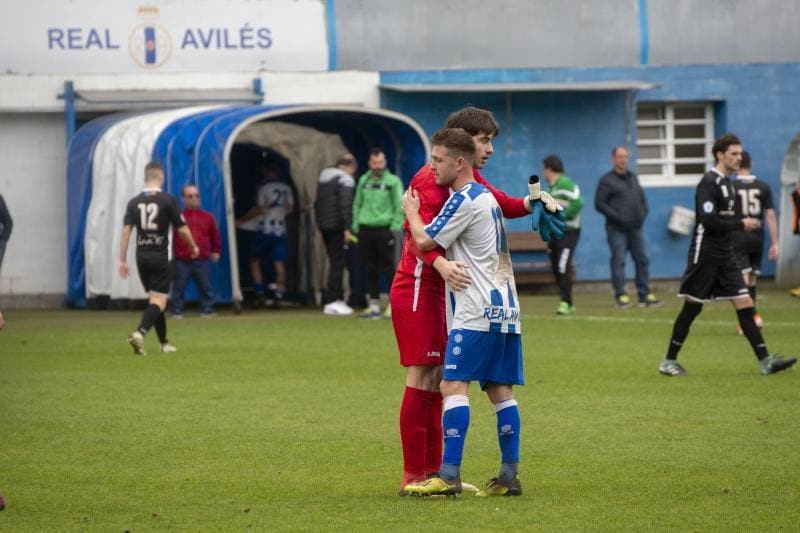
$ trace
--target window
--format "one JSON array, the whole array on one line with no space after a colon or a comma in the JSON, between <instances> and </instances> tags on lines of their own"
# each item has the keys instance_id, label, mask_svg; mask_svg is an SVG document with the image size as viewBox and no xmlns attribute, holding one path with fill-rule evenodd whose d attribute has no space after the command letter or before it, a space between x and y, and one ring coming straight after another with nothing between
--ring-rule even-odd
<instances>
[{"instance_id":1,"label":"window","mask_svg":"<svg viewBox=\"0 0 800 533\"><path fill-rule=\"evenodd\" d=\"M642 102L637 105L636 125L637 129L637 169L643 185L679 186L694 185L713 164L713 158L710 152L714 142L714 124L713 105L709 103L660 103Z\"/></svg>"}]
</instances>

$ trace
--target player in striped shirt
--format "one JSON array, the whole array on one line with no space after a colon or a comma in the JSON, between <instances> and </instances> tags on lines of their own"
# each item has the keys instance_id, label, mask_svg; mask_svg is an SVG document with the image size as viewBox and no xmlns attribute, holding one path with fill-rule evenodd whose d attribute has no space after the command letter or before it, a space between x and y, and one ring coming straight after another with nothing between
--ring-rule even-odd
<instances>
[{"instance_id":1,"label":"player in striped shirt","mask_svg":"<svg viewBox=\"0 0 800 533\"><path fill-rule=\"evenodd\" d=\"M501 457L500 473L477 496L510 495L522 494L518 476L520 416L512 385L524 385L520 332L520 312L501 209L489 189L475 181L471 170L476 147L471 136L462 129L446 128L434 134L431 166L438 185L448 185L454 192L434 220L426 226L419 215L419 197L412 188L404 195L403 204L415 244L424 251L440 246L446 249L448 260L459 262L469 273L472 282L461 290L448 289L446 299L449 332L440 388L444 397L444 453L439 471L423 481L407 485L404 490L416 495L456 494L461 492L460 468L470 415L468 393L469 383L477 380L495 407Z\"/></svg>"}]
</instances>

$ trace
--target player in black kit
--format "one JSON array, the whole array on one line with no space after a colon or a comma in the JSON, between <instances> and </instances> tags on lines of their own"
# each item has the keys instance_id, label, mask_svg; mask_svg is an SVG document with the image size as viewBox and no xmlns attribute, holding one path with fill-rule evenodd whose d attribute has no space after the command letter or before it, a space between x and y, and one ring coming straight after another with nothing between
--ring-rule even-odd
<instances>
[{"instance_id":1,"label":"player in black kit","mask_svg":"<svg viewBox=\"0 0 800 533\"><path fill-rule=\"evenodd\" d=\"M742 157L741 141L734 134L727 133L715 141L712 150L716 165L703 176L696 189L695 200L696 223L689 252L688 263L678 295L685 298L684 305L676 319L666 356L659 366L660 373L667 376L685 375L686 371L677 361L677 356L688 334L692 323L702 310L703 304L711 299L722 300L731 300L736 310L740 326L755 352L762 374L773 374L789 368L797 362L796 358L784 358L770 355L761 333L754 321L754 305L732 251L730 233L736 230L751 232L760 228L760 221L754 217L738 217L735 208L736 194L729 176L739 169Z\"/></svg>"},{"instance_id":2,"label":"player in black kit","mask_svg":"<svg viewBox=\"0 0 800 533\"><path fill-rule=\"evenodd\" d=\"M742 163L732 184L736 193L737 213L743 217L750 217L759 219L762 224L758 230L751 232L735 231L731 233L731 240L735 256L744 276L744 280L755 307L757 278L760 273L764 244L764 236L763 223L766 222L770 235L771 243L768 254L769 260L774 261L778 255L778 238L777 219L773 203L771 190L768 184L751 174L751 159L748 152L742 151ZM756 310L753 318L759 328L763 327L763 320ZM743 334L741 326L737 325L738 334Z\"/></svg>"},{"instance_id":3,"label":"player in black kit","mask_svg":"<svg viewBox=\"0 0 800 533\"><path fill-rule=\"evenodd\" d=\"M191 249L191 258L197 257L199 250L193 239L190 231L182 219L176 197L162 191L164 176L162 168L157 162L149 162L145 168L145 187L142 192L130 200L125 211L121 240L119 272L122 278L127 278L129 274L127 259L128 243L133 227L137 229L136 246L136 264L142 284L149 297L149 303L143 312L139 328L128 336L128 341L137 355L145 355L144 337L151 327L155 326L162 353L176 352L176 348L168 342L164 311L166 307L171 278L168 256L168 237L171 224Z\"/></svg>"}]
</instances>

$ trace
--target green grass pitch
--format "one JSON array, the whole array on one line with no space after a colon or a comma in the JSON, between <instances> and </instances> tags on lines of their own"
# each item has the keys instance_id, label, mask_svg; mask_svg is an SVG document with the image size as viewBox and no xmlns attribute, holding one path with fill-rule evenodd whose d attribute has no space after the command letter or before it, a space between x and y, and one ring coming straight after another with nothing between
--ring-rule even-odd
<instances>
[{"instance_id":1,"label":"green grass pitch","mask_svg":"<svg viewBox=\"0 0 800 533\"><path fill-rule=\"evenodd\" d=\"M0 515L0 531L301 530L422 531L599 530L763 531L800 529L800 373L797 368L775 376L761 376L747 341L735 333L735 315L729 303L709 305L695 324L680 359L691 375L683 379L661 377L657 372L680 301L667 294L664 308L615 310L608 295L579 295L575 318L556 318L554 296L522 296L526 386L517 389L522 417L522 497L479 500L468 494L453 500L398 498L401 460L397 418L404 382L390 322L323 316L319 310L268 311L169 321L170 337L180 352L167 356L157 353L154 332L147 337L148 357L134 357L124 339L138 322L138 312L11 311L0 337L0 488L8 507ZM464 480L479 485L496 473L498 458L493 411L476 386L472 386L472 418L462 472ZM800 302L779 291L761 291L760 308L766 322L765 336L771 351L800 356Z\"/></svg>"}]
</instances>

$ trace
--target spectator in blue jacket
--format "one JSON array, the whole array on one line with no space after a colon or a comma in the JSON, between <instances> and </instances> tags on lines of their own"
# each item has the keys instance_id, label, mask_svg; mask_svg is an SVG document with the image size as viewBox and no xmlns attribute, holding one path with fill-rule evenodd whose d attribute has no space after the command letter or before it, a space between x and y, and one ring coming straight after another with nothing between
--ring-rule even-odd
<instances>
[{"instance_id":1,"label":"spectator in blue jacket","mask_svg":"<svg viewBox=\"0 0 800 533\"><path fill-rule=\"evenodd\" d=\"M607 236L611 253L610 266L616 304L620 309L630 307L631 299L625 288L625 259L628 252L632 255L636 271L635 281L640 307L660 307L661 301L650 291L649 263L644 232L642 227L648 212L646 199L636 174L628 170L629 152L625 147L613 147L612 152L613 168L600 178L595 197L595 209L605 216Z\"/></svg>"}]
</instances>

